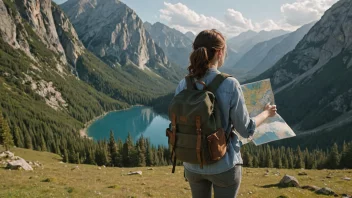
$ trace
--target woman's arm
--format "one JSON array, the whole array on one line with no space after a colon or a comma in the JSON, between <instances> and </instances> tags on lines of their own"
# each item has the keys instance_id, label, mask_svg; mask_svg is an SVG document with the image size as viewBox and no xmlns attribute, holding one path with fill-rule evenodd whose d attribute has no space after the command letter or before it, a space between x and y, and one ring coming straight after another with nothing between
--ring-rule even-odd
<instances>
[{"instance_id":1,"label":"woman's arm","mask_svg":"<svg viewBox=\"0 0 352 198\"><path fill-rule=\"evenodd\" d=\"M256 127L259 127L266 119L270 117L274 117L277 113L277 110L276 105L273 105L267 104L264 109L264 111L252 119L255 121L256 125Z\"/></svg>"},{"instance_id":2,"label":"woman's arm","mask_svg":"<svg viewBox=\"0 0 352 198\"><path fill-rule=\"evenodd\" d=\"M233 125L233 126L236 130L242 137L247 138L253 135L255 131L256 127L257 127L263 123L268 117L272 117L276 115L276 105L269 105L268 103L264 109L264 111L257 116L253 118L250 118L249 115L245 102L245 101L241 87L240 87L239 84L235 85L235 89L231 99L230 108L230 118Z\"/></svg>"}]
</instances>

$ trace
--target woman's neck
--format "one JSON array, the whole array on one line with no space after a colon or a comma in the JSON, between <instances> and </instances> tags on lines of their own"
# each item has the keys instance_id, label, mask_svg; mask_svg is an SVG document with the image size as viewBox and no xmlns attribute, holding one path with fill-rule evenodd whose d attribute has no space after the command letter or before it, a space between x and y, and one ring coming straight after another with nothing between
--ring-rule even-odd
<instances>
[{"instance_id":1,"label":"woman's neck","mask_svg":"<svg viewBox=\"0 0 352 198\"><path fill-rule=\"evenodd\" d=\"M218 67L218 62L214 63L211 63L209 66L209 68L217 69Z\"/></svg>"}]
</instances>

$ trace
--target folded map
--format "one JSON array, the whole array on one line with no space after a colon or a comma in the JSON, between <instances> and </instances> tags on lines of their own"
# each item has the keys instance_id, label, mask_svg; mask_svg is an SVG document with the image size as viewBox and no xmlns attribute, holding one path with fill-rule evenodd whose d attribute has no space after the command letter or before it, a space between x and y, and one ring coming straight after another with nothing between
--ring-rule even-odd
<instances>
[{"instance_id":1,"label":"folded map","mask_svg":"<svg viewBox=\"0 0 352 198\"><path fill-rule=\"evenodd\" d=\"M293 131L279 114L275 116L267 119L264 123L257 127L255 132L253 136L247 139L242 138L239 136L243 145L251 141L256 145L259 145L278 140L293 137L297 135ZM269 104L275 104L274 96L271 85L270 79L260 81L256 82L242 85L241 87L243 92L246 104L250 117L254 117L261 113L268 102Z\"/></svg>"}]
</instances>

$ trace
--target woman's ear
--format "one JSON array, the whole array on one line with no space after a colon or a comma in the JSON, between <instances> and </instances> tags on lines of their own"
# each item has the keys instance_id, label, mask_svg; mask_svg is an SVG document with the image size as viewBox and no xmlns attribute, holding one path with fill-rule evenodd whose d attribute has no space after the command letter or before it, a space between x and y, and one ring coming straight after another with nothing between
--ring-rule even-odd
<instances>
[{"instance_id":1,"label":"woman's ear","mask_svg":"<svg viewBox=\"0 0 352 198\"><path fill-rule=\"evenodd\" d=\"M218 56L220 60L223 56L223 54L222 50L217 50Z\"/></svg>"}]
</instances>

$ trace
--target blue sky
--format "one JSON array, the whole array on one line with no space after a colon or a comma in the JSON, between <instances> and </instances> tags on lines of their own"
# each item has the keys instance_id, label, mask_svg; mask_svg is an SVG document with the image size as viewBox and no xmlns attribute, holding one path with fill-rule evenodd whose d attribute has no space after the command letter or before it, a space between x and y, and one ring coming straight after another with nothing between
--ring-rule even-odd
<instances>
[{"instance_id":1,"label":"blue sky","mask_svg":"<svg viewBox=\"0 0 352 198\"><path fill-rule=\"evenodd\" d=\"M228 36L234 36L242 32L250 30L256 31L267 30L283 29L292 31L303 25L320 19L324 12L334 4L338 0L121 0L135 11L144 21L148 21L152 23L159 21L183 32L191 31L195 33L207 28L216 28L223 32ZM59 4L66 0L54 0Z\"/></svg>"}]
</instances>

